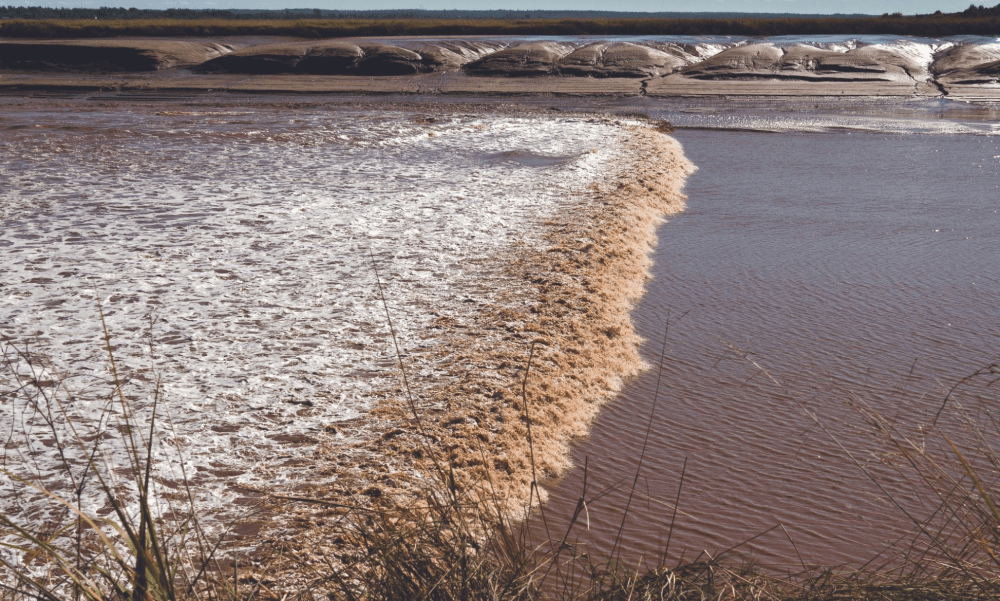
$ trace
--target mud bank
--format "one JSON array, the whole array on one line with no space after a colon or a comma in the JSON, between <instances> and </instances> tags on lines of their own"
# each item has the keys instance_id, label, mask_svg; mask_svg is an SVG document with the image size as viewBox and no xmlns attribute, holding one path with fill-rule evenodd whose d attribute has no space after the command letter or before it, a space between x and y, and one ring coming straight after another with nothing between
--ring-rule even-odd
<instances>
[{"instance_id":1,"label":"mud bank","mask_svg":"<svg viewBox=\"0 0 1000 601\"><path fill-rule=\"evenodd\" d=\"M287 74L397 76L453 69L503 47L500 43L459 41L453 42L414 44L415 49L378 42L325 41L284 44L272 44L244 49L209 60L195 70L206 73Z\"/></svg>"},{"instance_id":2,"label":"mud bank","mask_svg":"<svg viewBox=\"0 0 1000 601\"><path fill-rule=\"evenodd\" d=\"M20 71L122 72L142 72L194 66L230 52L232 48L223 43L162 40L59 40L55 41L0 41L0 69Z\"/></svg>"},{"instance_id":3,"label":"mud bank","mask_svg":"<svg viewBox=\"0 0 1000 601\"><path fill-rule=\"evenodd\" d=\"M965 45L956 47L946 52L933 63L931 67L936 81L947 94L957 96L968 96L994 94L993 98L1000 97L995 91L999 87L997 82L1000 81L1000 44L986 44L982 45Z\"/></svg>"},{"instance_id":4,"label":"mud bank","mask_svg":"<svg viewBox=\"0 0 1000 601\"><path fill-rule=\"evenodd\" d=\"M596 41L577 39L526 41L506 39L392 39L361 38L323 41L221 39L214 43L147 40L0 42L0 91L113 90L127 92L253 92L451 94L455 93L493 95L546 94L643 96L686 96L729 95L957 97L967 99L1000 97L997 44L901 39L891 43L841 42L761 42L752 40L694 44L658 41Z\"/></svg>"}]
</instances>

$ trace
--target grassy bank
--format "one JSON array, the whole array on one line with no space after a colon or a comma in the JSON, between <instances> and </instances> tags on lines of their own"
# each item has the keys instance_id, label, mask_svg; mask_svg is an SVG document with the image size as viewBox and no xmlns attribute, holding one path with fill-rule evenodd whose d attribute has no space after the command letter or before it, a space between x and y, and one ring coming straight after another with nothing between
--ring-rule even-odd
<instances>
[{"instance_id":1,"label":"grassy bank","mask_svg":"<svg viewBox=\"0 0 1000 601\"><path fill-rule=\"evenodd\" d=\"M53 19L0 21L0 36L16 38L93 38L127 36L225 36L248 35L291 36L310 38L328 38L362 36L541 35L645 35L723 35L756 36L843 34L850 35L905 35L929 37L960 35L1000 35L1000 17L966 17L949 15L941 16L847 18L719 19L440 19L303 19L291 20L171 19L87 20Z\"/></svg>"}]
</instances>

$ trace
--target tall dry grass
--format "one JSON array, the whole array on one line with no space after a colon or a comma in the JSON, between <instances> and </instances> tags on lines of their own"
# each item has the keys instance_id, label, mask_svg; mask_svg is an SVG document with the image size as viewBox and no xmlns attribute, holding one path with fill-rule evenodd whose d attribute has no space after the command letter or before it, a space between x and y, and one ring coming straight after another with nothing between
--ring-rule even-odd
<instances>
[{"instance_id":1,"label":"tall dry grass","mask_svg":"<svg viewBox=\"0 0 1000 601\"><path fill-rule=\"evenodd\" d=\"M930 576L961 584L971 597L1000 594L1000 461L1000 415L1000 363L993 362L958 380L942 395L937 411L929 422L915 427L899 424L860 399L854 399L854 405L885 446L882 458L907 484L908 502L889 495L890 501L911 520L916 534L908 545L900 549L903 559L900 569L910 578Z\"/></svg>"},{"instance_id":2,"label":"tall dry grass","mask_svg":"<svg viewBox=\"0 0 1000 601\"><path fill-rule=\"evenodd\" d=\"M219 567L216 555L225 536L212 541L201 527L189 487L171 500L160 494L158 470L153 458L161 416L162 387L157 380L149 410L139 417L115 361L111 339L101 311L104 350L109 367L105 390L80 392L50 372L43 356L33 352L30 344L19 345L4 336L0 342L0 371L10 386L0 391L0 401L12 424L26 425L23 432L10 432L4 447L0 484L6 502L17 499L23 512L15 515L0 514L0 600L87 600L176 601L180 599L235 599L236 584L208 574ZM95 420L83 419L72 412L73 405L88 401L104 406ZM57 474L50 474L32 458L52 448L58 458ZM183 459L178 448L177 464L183 469ZM118 454L111 453L109 444L117 445ZM104 506L93 506L95 498Z\"/></svg>"},{"instance_id":3,"label":"tall dry grass","mask_svg":"<svg viewBox=\"0 0 1000 601\"><path fill-rule=\"evenodd\" d=\"M320 600L562 600L617 601L634 600L829 601L845 599L900 600L1000 599L1000 455L996 449L1000 428L995 414L1000 365L989 365L956 382L942 399L934 420L915 429L896 424L858 398L853 401L886 451L884 457L913 488L921 504L891 500L913 520L915 538L901 548L891 569L819 570L777 575L723 552L670 566L647 567L625 563L620 554L621 536L604 552L576 545L575 530L585 527L588 511L601 494L588 490L586 476L569 527L544 541L532 540L528 534L532 520L545 520L544 507L525 515L513 515L488 486L459 487L447 459L426 443L435 468L407 505L375 504L351 509L343 523L342 543L347 552L321 556L325 567L291 588L277 582L268 587L242 578L235 558L223 556L224 535L212 540L202 529L189 489L185 498L163 499L153 455L161 420L162 387L157 385L149 410L140 416L126 391L127 383L118 372L110 334L104 326L103 345L109 368L106 389L98 393L106 407L96 426L76 424L67 407L77 393L45 371L44 362L27 347L3 339L0 368L13 386L0 391L4 409L29 414L47 429L46 436L64 459L62 478L71 485L58 490L14 468L10 451L19 441L8 440L3 473L4 495L17 494L48 504L61 519L42 523L27 516L0 515L0 599L14 601L155 601ZM121 433L125 465L104 465L101 431L110 427ZM95 492L105 500L104 512L88 510L80 499ZM521 388L525 419L531 424L529 401ZM629 504L619 509L623 525L629 514ZM397 350L400 369L405 378L404 354ZM523 383L532 376L530 352ZM679 504L683 475L673 507Z\"/></svg>"}]
</instances>

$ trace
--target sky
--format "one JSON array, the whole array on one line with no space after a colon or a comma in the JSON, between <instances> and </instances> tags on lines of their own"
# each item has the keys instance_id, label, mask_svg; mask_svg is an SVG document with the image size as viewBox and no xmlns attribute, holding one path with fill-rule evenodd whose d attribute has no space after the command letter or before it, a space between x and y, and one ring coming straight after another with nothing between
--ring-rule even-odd
<instances>
[{"instance_id":1,"label":"sky","mask_svg":"<svg viewBox=\"0 0 1000 601\"><path fill-rule=\"evenodd\" d=\"M615 10L620 11L739 12L800 13L822 14L847 13L879 14L898 12L906 14L961 11L969 6L970 0L617 0L613 2L606 0L12 0L0 0L0 4L28 6L80 7L119 6L143 8L258 8L262 9L299 8L314 8L347 10L420 8L429 9L501 9L524 10L540 9L563 10ZM986 6L993 6L994 2L986 2Z\"/></svg>"}]
</instances>

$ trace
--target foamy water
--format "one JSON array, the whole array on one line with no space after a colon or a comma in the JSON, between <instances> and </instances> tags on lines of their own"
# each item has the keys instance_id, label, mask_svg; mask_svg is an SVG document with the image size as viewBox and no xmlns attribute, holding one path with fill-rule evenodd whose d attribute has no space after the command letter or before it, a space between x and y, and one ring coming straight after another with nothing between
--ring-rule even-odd
<instances>
[{"instance_id":1,"label":"foamy water","mask_svg":"<svg viewBox=\"0 0 1000 601\"><path fill-rule=\"evenodd\" d=\"M362 416L397 386L396 358L372 267L377 267L402 349L412 363L415 388L442 375L430 360L440 332L433 323L444 316L460 323L504 285L501 259L515 247L537 245L540 222L572 201L572 191L595 179L616 151L618 128L578 119L443 115L429 119L409 113L318 108L182 108L176 106L12 105L0 120L0 223L0 328L7 353L28 349L36 359L35 374L24 359L13 362L23 379L41 381L63 404L53 404L54 429L17 394L13 370L0 373L6 467L63 492L69 484L54 439L72 440L66 418L88 437L100 432L99 464L123 465L120 409L109 405L111 380L97 303L103 308L124 390L144 424L160 381L162 430L154 452L162 474L180 478L178 448L201 509L210 514L228 506L247 487L283 492L337 478L307 461L313 446L356 442L368 433L329 427ZM9 515L34 520L54 519L54 512L4 493L0 508ZM71 449L67 458L77 473L83 471L85 452ZM105 501L95 492L84 499L84 509L97 511Z\"/></svg>"},{"instance_id":2,"label":"foamy water","mask_svg":"<svg viewBox=\"0 0 1000 601\"><path fill-rule=\"evenodd\" d=\"M571 203L573 193L600 177L620 141L618 128L571 118L526 118L402 113L329 107L185 106L178 102L98 106L95 102L23 104L7 100L0 114L0 220L0 333L43 359L46 372L30 375L23 360L16 367L26 378L63 383L57 397L88 438L100 430L100 467L123 460L120 415L107 416L110 380L96 303L102 301L126 393L145 419L159 377L167 413L155 453L162 473L178 476L178 447L203 515L238 515L245 487L282 493L335 480L336 474L313 461L313 449L330 446L355 454L354 444L371 435L363 419L379 401L398 392L396 361L372 268L377 265L415 390L442 377L439 318L458 324L494 302L497 287L517 286L500 271L505 255L538 245L539 224ZM690 129L841 133L810 138L815 149L842 142L837 162L854 157L855 131L908 134L888 146L901 157L911 156L910 144L971 136L926 137L918 134L993 134L1000 115L995 108L940 101L834 100L758 101L738 99L642 101L641 109ZM0 373L0 424L6 433L5 468L42 476L45 484L66 493L69 483L45 420L13 392L18 384L8 371ZM591 441L608 446L610 482L631 471L635 434L645 432L646 410L628 399L653 396L643 377L595 430ZM759 508L752 527L770 526L769 503L747 502L748 485L727 490L726 521L698 520L678 524L678 540L693 548L721 548L746 534L749 503ZM703 431L680 425L683 403L698 405L692 413L753 428L753 419L699 403L719 397L709 381L701 395L681 395L670 411L672 437L661 437L660 482L650 479L653 496L672 499L683 436ZM720 143L736 158L721 167L695 154L704 175L741 182L740 168L765 173L746 159L746 150L781 158L777 150L732 132L680 132L681 141L702 140L703 154ZM683 311L677 291L713 293L714 287L697 283L664 293L678 240L664 236L648 304L655 323L637 311L640 332L657 340L664 305ZM55 517L54 509L5 492L0 509L36 524ZM816 562L839 560L858 549L824 531ZM773 465L757 459L744 473L772 493ZM800 519L789 530L813 528L818 508L807 499L792 514ZM639 525L638 549L662 532L662 513ZM691 480L717 493L714 471L692 465ZM578 491L572 474L554 494L553 511ZM108 511L93 490L83 501L88 511ZM734 456L741 457L755 437L734 438ZM618 528L614 517L609 531L594 512L595 539ZM85 463L84 452L67 454L77 477ZM755 549L783 562L781 543ZM68 441L69 432L55 405L57 435ZM586 100L534 100L579 109ZM995 166L998 151L992 149L975 168ZM712 331L696 327L690 336L703 344ZM833 191L857 176L829 177ZM774 191L771 171L755 191ZM723 195L743 207L746 192ZM699 199L692 193L692 215L701 215ZM783 158L770 169L778 175L787 167ZM759 422L774 427L773 414L764 413ZM786 136L767 137L779 150ZM712 263L723 272L732 257ZM691 256L712 257L704 248Z\"/></svg>"}]
</instances>

